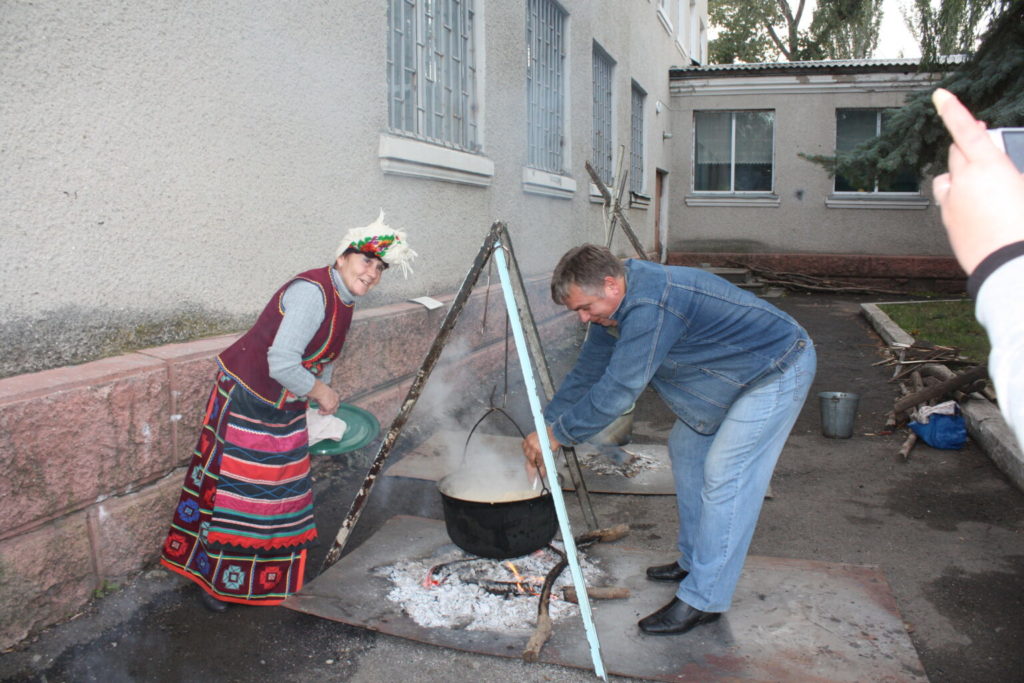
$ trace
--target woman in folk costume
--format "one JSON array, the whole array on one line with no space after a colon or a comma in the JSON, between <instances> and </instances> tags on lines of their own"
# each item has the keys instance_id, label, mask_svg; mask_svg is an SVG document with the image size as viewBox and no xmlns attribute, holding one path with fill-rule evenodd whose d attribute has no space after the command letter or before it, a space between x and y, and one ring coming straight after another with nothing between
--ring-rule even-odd
<instances>
[{"instance_id":1,"label":"woman in folk costume","mask_svg":"<svg viewBox=\"0 0 1024 683\"><path fill-rule=\"evenodd\" d=\"M398 265L407 276L414 253L409 247L404 233L385 226L383 210L370 226L351 229L341 242L333 264L300 273L282 286L270 300L252 328L217 357L219 368L202 427L161 557L162 565L198 583L204 606L220 613L231 603L275 605L302 588L307 548L317 536L314 520L306 416L308 400L316 400L321 414L332 415L341 398L330 386L332 363L340 353L352 316L354 300L374 288L389 265Z\"/></svg>"}]
</instances>

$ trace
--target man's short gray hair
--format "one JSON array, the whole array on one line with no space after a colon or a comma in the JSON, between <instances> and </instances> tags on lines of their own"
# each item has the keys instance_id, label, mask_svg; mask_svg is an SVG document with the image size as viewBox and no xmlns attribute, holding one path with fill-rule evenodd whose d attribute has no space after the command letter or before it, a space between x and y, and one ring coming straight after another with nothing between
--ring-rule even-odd
<instances>
[{"instance_id":1,"label":"man's short gray hair","mask_svg":"<svg viewBox=\"0 0 1024 683\"><path fill-rule=\"evenodd\" d=\"M586 293L592 295L600 295L603 291L605 277L624 277L625 269L621 261L607 248L592 244L585 244L573 248L564 254L554 269L551 284L551 297L556 304L564 305L568 295L570 286L574 284Z\"/></svg>"}]
</instances>

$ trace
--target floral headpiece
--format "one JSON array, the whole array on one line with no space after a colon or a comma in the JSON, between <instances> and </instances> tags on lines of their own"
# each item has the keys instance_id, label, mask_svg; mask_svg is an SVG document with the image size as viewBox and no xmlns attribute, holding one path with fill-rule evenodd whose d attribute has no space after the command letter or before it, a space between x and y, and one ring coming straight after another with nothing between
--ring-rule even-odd
<instances>
[{"instance_id":1,"label":"floral headpiece","mask_svg":"<svg viewBox=\"0 0 1024 683\"><path fill-rule=\"evenodd\" d=\"M337 250L337 256L341 256L348 249L354 249L362 253L377 257L389 265L398 265L402 270L403 274L406 278L412 271L410 263L417 255L408 245L405 232L397 230L391 230L384 222L384 213L382 208L379 217L370 225L349 229Z\"/></svg>"}]
</instances>

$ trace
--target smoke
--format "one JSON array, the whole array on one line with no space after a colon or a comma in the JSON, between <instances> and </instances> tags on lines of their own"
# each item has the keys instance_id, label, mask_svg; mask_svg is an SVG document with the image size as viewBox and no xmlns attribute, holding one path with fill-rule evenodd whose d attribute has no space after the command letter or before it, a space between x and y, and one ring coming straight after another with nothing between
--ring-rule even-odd
<instances>
[{"instance_id":1,"label":"smoke","mask_svg":"<svg viewBox=\"0 0 1024 683\"><path fill-rule=\"evenodd\" d=\"M526 475L521 446L522 434L533 431L532 424L516 416L523 404L520 375L514 349L509 350L508 367L506 374L503 340L482 349L473 349L468 340L461 338L449 341L417 404L417 422L430 432L431 455L437 458L436 464L442 478L447 477L445 492L456 497L487 501L533 498L539 491L533 491Z\"/></svg>"}]
</instances>

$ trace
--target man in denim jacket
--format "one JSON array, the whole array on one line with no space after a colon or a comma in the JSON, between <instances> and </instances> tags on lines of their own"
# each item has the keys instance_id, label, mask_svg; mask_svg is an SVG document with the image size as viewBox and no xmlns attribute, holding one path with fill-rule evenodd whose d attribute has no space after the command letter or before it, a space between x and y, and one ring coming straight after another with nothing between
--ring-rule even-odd
<instances>
[{"instance_id":1,"label":"man in denim jacket","mask_svg":"<svg viewBox=\"0 0 1024 683\"><path fill-rule=\"evenodd\" d=\"M585 442L630 408L649 382L677 417L668 442L676 491L679 519L678 560L646 570L650 580L680 582L673 601L638 622L642 632L653 634L678 634L718 618L730 605L774 466L803 404L815 372L815 350L806 332L788 314L717 276L698 269L667 266L636 260L619 261L607 248L585 244L567 251L555 269L551 286L553 300L576 312L583 323L594 323L576 363L544 411L552 448ZM532 433L522 443L529 469L544 470L538 434Z\"/></svg>"}]
</instances>

